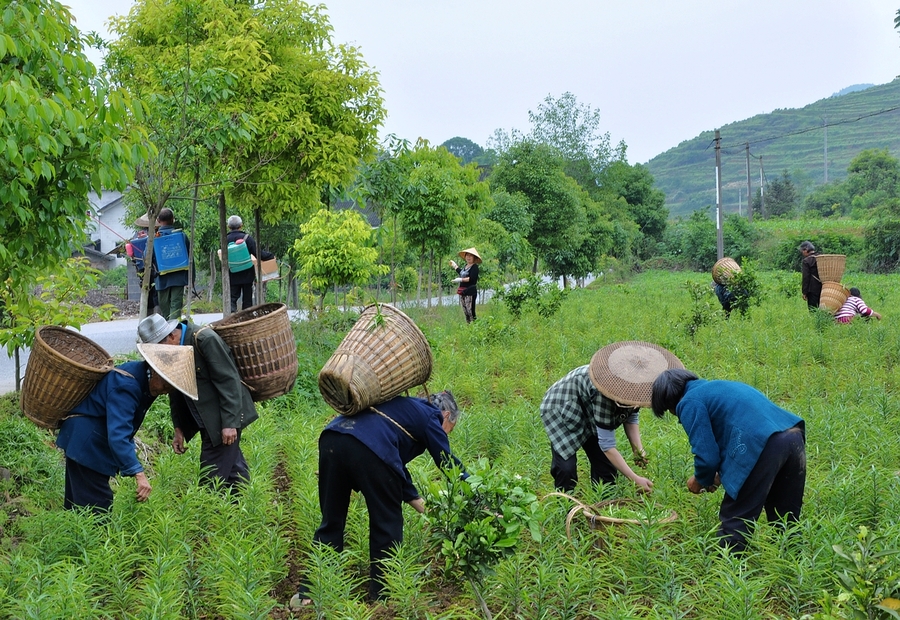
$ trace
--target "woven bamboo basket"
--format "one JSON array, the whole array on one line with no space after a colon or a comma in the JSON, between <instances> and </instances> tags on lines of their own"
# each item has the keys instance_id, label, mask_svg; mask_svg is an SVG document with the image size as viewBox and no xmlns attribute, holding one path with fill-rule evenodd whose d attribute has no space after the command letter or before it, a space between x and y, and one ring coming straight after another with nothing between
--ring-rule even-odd
<instances>
[{"instance_id":1,"label":"woven bamboo basket","mask_svg":"<svg viewBox=\"0 0 900 620\"><path fill-rule=\"evenodd\" d=\"M113 369L113 362L109 354L93 341L77 332L56 326L45 326L38 328L26 369L20 396L20 406L25 416L42 428L56 429L67 413L84 399L105 374Z\"/></svg>"},{"instance_id":2,"label":"woven bamboo basket","mask_svg":"<svg viewBox=\"0 0 900 620\"><path fill-rule=\"evenodd\" d=\"M826 310L834 314L846 301L850 294L849 290L839 283L830 281L826 281L822 283L822 288L819 307Z\"/></svg>"},{"instance_id":3,"label":"woven bamboo basket","mask_svg":"<svg viewBox=\"0 0 900 620\"><path fill-rule=\"evenodd\" d=\"M735 260L729 257L724 257L716 262L712 269L712 276L714 281L718 284L726 284L728 279L733 273L740 272L741 268Z\"/></svg>"},{"instance_id":4,"label":"woven bamboo basket","mask_svg":"<svg viewBox=\"0 0 900 620\"><path fill-rule=\"evenodd\" d=\"M298 367L296 344L286 306L280 303L267 303L247 308L211 324L212 328L229 346L243 381L249 388L254 401L259 402L280 396L292 390L296 380Z\"/></svg>"},{"instance_id":5,"label":"woven bamboo basket","mask_svg":"<svg viewBox=\"0 0 900 620\"><path fill-rule=\"evenodd\" d=\"M386 401L415 386L424 384L430 377L433 361L431 349L423 333L407 315L387 303L367 306L358 320L320 372L318 378L319 389L325 401L341 415L353 415L366 408Z\"/></svg>"},{"instance_id":6,"label":"woven bamboo basket","mask_svg":"<svg viewBox=\"0 0 900 620\"><path fill-rule=\"evenodd\" d=\"M844 273L846 260L846 255L836 254L824 254L820 255L816 255L816 261L819 277L822 282L840 282Z\"/></svg>"}]
</instances>

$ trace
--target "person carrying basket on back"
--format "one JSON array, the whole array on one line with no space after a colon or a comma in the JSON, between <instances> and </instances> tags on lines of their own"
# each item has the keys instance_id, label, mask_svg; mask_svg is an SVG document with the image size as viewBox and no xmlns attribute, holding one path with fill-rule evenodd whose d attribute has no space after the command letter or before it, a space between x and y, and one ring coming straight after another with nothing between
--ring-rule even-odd
<instances>
[{"instance_id":1,"label":"person carrying basket on back","mask_svg":"<svg viewBox=\"0 0 900 620\"><path fill-rule=\"evenodd\" d=\"M800 244L799 249L802 256L801 265L802 282L801 285L803 298L807 303L810 311L816 311L819 307L822 288L822 283L819 275L817 263L815 246L809 241L805 241Z\"/></svg>"}]
</instances>

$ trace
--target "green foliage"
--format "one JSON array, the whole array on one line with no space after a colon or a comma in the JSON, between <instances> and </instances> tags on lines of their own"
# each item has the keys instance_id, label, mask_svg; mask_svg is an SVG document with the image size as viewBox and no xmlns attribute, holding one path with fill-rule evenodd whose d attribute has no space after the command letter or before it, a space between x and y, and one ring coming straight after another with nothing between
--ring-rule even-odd
<instances>
[{"instance_id":1,"label":"green foliage","mask_svg":"<svg viewBox=\"0 0 900 620\"><path fill-rule=\"evenodd\" d=\"M894 558L900 550L885 548L887 540L864 526L860 526L855 542L848 550L842 545L832 545L837 558L837 581L841 591L835 599L828 594L823 601L823 612L812 615L810 620L855 619L863 620L900 618L900 600L900 571Z\"/></svg>"},{"instance_id":2,"label":"green foliage","mask_svg":"<svg viewBox=\"0 0 900 620\"><path fill-rule=\"evenodd\" d=\"M728 279L727 286L735 294L731 306L732 310L745 317L751 306L760 306L763 295L762 285L758 276L758 262L746 258L741 264L742 270L731 275Z\"/></svg>"},{"instance_id":3,"label":"green foliage","mask_svg":"<svg viewBox=\"0 0 900 620\"><path fill-rule=\"evenodd\" d=\"M863 244L862 240L855 236L847 234L832 232L820 232L808 236L790 235L785 237L768 256L769 265L777 269L789 271L800 271L800 264L802 257L798 249L801 242L807 240L812 242L815 246L818 254L844 254L850 256L862 253Z\"/></svg>"},{"instance_id":4,"label":"green foliage","mask_svg":"<svg viewBox=\"0 0 900 620\"><path fill-rule=\"evenodd\" d=\"M568 292L559 288L554 282L544 282L539 276L531 275L523 280L512 284L497 292L496 297L503 301L509 313L516 319L520 318L523 312L530 308L534 310L542 317L548 318L554 315L560 308Z\"/></svg>"},{"instance_id":5,"label":"green foliage","mask_svg":"<svg viewBox=\"0 0 900 620\"><path fill-rule=\"evenodd\" d=\"M460 137L455 137L446 141L440 145L456 157L459 158L464 165L477 160L484 152L482 147L468 139Z\"/></svg>"},{"instance_id":6,"label":"green foliage","mask_svg":"<svg viewBox=\"0 0 900 620\"><path fill-rule=\"evenodd\" d=\"M448 472L448 476L425 486L426 515L430 528L430 538L444 561L445 570L458 573L477 584L493 572L498 561L514 552L523 531L528 530L535 541L540 542L541 536L538 526L541 514L537 498L530 490L530 482L518 475L512 476L499 469L492 469L487 460L481 459L472 468L467 479L463 481L458 470Z\"/></svg>"},{"instance_id":7,"label":"green foliage","mask_svg":"<svg viewBox=\"0 0 900 620\"><path fill-rule=\"evenodd\" d=\"M124 288L127 284L127 280L128 276L127 271L127 266L121 265L110 270L99 273L98 286L102 288L111 287L119 287Z\"/></svg>"},{"instance_id":8,"label":"green foliage","mask_svg":"<svg viewBox=\"0 0 900 620\"><path fill-rule=\"evenodd\" d=\"M297 259L298 273L311 289L318 292L322 301L328 288L335 285L366 284L375 276L389 272L387 266L377 264L378 252L372 245L372 232L365 220L358 212L351 210L337 212L321 209L305 224L301 226L302 237L295 242L294 249Z\"/></svg>"},{"instance_id":9,"label":"green foliage","mask_svg":"<svg viewBox=\"0 0 900 620\"><path fill-rule=\"evenodd\" d=\"M691 303L690 308L683 314L679 323L688 335L693 339L701 327L710 324L715 318L716 308L712 301L714 296L709 286L704 283L688 281L682 286L688 293Z\"/></svg>"},{"instance_id":10,"label":"green foliage","mask_svg":"<svg viewBox=\"0 0 900 620\"><path fill-rule=\"evenodd\" d=\"M0 342L11 356L16 348L29 347L33 344L36 330L39 326L50 325L79 327L93 318L108 320L116 307L109 305L95 307L80 301L91 290L97 287L100 272L90 267L87 259L80 257L69 259L52 269L48 269L47 275L36 276L34 291L23 291L17 286L0 287L0 301L4 310L2 325L0 329Z\"/></svg>"}]
</instances>

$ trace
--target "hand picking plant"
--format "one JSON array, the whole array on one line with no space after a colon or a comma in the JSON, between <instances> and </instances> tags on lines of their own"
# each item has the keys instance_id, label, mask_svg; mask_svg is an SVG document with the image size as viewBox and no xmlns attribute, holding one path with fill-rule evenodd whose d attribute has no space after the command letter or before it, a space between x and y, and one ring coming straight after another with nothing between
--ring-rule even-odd
<instances>
[{"instance_id":1,"label":"hand picking plant","mask_svg":"<svg viewBox=\"0 0 900 620\"><path fill-rule=\"evenodd\" d=\"M517 475L512 476L501 470L493 470L486 459L480 459L465 480L461 479L459 470L449 471L447 477L425 485L424 492L427 507L426 518L430 526L430 539L439 549L439 553L444 559L446 572L462 574L469 582L486 618L493 618L480 591L485 577L493 573L494 567L500 559L513 553L523 530L528 529L536 542L540 542L540 505L535 494L530 491L530 481Z\"/></svg>"}]
</instances>

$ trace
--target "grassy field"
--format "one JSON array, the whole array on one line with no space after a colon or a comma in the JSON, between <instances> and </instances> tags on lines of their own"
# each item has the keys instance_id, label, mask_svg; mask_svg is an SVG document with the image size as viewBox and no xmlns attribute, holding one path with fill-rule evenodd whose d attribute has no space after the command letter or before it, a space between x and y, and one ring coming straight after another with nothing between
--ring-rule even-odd
<instances>
[{"instance_id":1,"label":"grassy field","mask_svg":"<svg viewBox=\"0 0 900 620\"><path fill-rule=\"evenodd\" d=\"M885 319L842 326L808 312L799 295L799 274L761 273L767 298L745 318L714 315L691 336L686 324L691 304L684 283L709 281L706 274L647 272L625 283L597 283L570 293L558 313L547 319L531 312L514 321L499 302L478 308L479 321L466 326L458 306L408 311L429 339L436 360L430 390L452 389L465 413L450 440L455 453L468 465L487 457L495 469L520 477L541 499L540 543L525 534L516 549L483 584L484 601L495 618L712 618L891 617L873 606L899 593L897 556L875 554L900 547L896 517L900 509L900 446L895 433L900 412L900 321L892 312L900 303L895 277L848 274L843 281L861 288L866 299ZM121 478L112 515L105 520L62 511L63 467L51 437L15 413L15 399L6 398L0 420L0 465L11 472L0 480L0 618L483 618L468 582L443 572L420 515L407 509L406 540L392 567L391 596L387 602L367 606L359 584L367 569L367 516L361 497L353 498L345 554L338 559L311 550L311 537L319 518L316 479L318 434L333 414L317 393L316 375L350 325L335 322L297 325L300 372L294 393L261 405L261 417L243 436L254 480L234 502L196 485L199 445L176 457L166 443L171 434L165 403L156 403L139 436L154 490L147 504L133 501L133 480ZM566 515L575 503L551 496L550 451L537 409L547 387L607 343L634 338L664 345L701 377L738 380L751 384L807 421L808 480L802 519L790 536L761 522L747 555L738 559L720 553L714 540L721 493L692 496L684 487L693 462L684 432L673 417L661 420L642 409L641 432L652 461L645 474L656 484L649 504L660 514L678 513L674 523L622 526L593 531L579 514L566 534ZM330 578L332 597L296 614L284 608L303 574ZM613 489L591 489L583 457L577 498L590 505L606 497L635 497L634 488L624 480ZM441 477L426 455L409 465L421 485ZM856 561L843 559L832 545L860 551ZM710 294L709 311L719 307ZM628 442L619 430L620 448Z\"/></svg>"}]
</instances>

